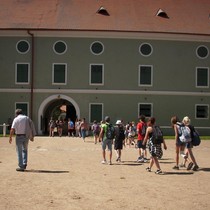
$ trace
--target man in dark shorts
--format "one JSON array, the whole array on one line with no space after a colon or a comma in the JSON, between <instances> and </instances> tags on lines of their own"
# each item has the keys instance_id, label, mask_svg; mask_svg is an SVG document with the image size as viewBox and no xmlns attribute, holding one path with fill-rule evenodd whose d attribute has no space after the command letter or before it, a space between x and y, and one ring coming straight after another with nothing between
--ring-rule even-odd
<instances>
[{"instance_id":1,"label":"man in dark shorts","mask_svg":"<svg viewBox=\"0 0 210 210\"><path fill-rule=\"evenodd\" d=\"M144 115L140 115L138 124L137 125L137 129L138 137L137 146L139 150L138 149L139 153L139 156L137 160L137 162L142 162L140 163L147 162L147 158L146 158L147 156L146 145L144 145L142 144L146 133L146 126L145 117Z\"/></svg>"}]
</instances>

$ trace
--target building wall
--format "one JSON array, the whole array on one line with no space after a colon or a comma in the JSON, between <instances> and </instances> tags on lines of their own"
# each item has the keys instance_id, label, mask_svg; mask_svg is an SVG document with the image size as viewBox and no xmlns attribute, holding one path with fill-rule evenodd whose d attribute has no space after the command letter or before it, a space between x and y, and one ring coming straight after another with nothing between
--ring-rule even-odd
<instances>
[{"instance_id":1,"label":"building wall","mask_svg":"<svg viewBox=\"0 0 210 210\"><path fill-rule=\"evenodd\" d=\"M38 112L43 101L48 97L61 94L71 98L78 104L80 111L80 117L85 117L89 122L89 104L94 103L102 103L104 108L103 116L110 115L114 124L117 119L124 119L125 122L133 120L136 122L139 114L138 104L143 103L148 103L153 105L152 113L157 119L157 123L162 126L166 134L171 134L170 121L171 116L177 115L181 118L187 115L192 119L192 123L199 128L203 135L210 134L209 125L209 116L205 119L196 119L195 112L195 108L196 104L202 104L209 105L210 101L209 93L210 87L200 88L196 88L196 67L210 67L209 54L207 59L201 59L197 57L196 52L197 47L203 45L210 49L210 42L173 40L131 39L101 38L48 37L35 37L34 42L34 99L32 115L38 130L40 126ZM30 104L30 84L19 85L15 84L15 62L30 63L30 68L32 71L32 44L31 37L27 36L23 37L13 37L0 37L0 70L1 74L0 93L2 99L1 107L0 124L7 121L8 117L14 117L15 103L20 102L26 102ZM67 85L52 85L52 67L53 63L67 63ZM89 72L90 64L104 64L104 85L89 85ZM152 65L153 69L153 81L152 86L139 86L138 80L139 72L139 65ZM28 53L24 54L17 53L16 45L19 40L27 40L30 44L30 49ZM59 55L53 51L53 46L55 42L61 40L67 44L67 50L65 54ZM90 45L96 41L100 41L104 47L104 52L100 55L95 55L90 52ZM152 47L153 53L149 56L142 56L139 52L139 46L143 43L149 43ZM29 113L31 112L29 104Z\"/></svg>"}]
</instances>

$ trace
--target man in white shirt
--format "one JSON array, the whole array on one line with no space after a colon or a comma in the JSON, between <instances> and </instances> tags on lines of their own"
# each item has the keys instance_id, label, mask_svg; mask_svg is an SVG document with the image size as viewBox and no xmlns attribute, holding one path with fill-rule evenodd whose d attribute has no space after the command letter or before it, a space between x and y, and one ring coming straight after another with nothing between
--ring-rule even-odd
<instances>
[{"instance_id":1,"label":"man in white shirt","mask_svg":"<svg viewBox=\"0 0 210 210\"><path fill-rule=\"evenodd\" d=\"M27 166L28 154L28 146L29 138L27 134L29 132L27 131L28 127L29 120L31 121L28 117L22 114L22 110L21 109L17 109L16 111L16 115L15 119L14 119L11 127L10 134L9 142L11 145L12 141L12 137L15 132L16 136L16 148L18 159L18 165L20 167L15 170L17 171L23 171L25 170Z\"/></svg>"}]
</instances>

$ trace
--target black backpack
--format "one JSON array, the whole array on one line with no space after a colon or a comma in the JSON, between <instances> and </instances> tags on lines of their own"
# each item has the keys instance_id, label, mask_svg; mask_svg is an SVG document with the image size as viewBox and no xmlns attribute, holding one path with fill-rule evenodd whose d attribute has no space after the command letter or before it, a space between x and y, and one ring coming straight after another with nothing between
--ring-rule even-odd
<instances>
[{"instance_id":1,"label":"black backpack","mask_svg":"<svg viewBox=\"0 0 210 210\"><path fill-rule=\"evenodd\" d=\"M147 127L145 123L142 124L141 135L144 136L146 135L146 131Z\"/></svg>"},{"instance_id":2,"label":"black backpack","mask_svg":"<svg viewBox=\"0 0 210 210\"><path fill-rule=\"evenodd\" d=\"M159 126L154 126L153 129L152 135L151 139L154 144L159 144L163 143L163 134Z\"/></svg>"},{"instance_id":3,"label":"black backpack","mask_svg":"<svg viewBox=\"0 0 210 210\"><path fill-rule=\"evenodd\" d=\"M123 127L120 126L119 129L119 133L118 138L121 139L125 139L125 133Z\"/></svg>"},{"instance_id":4,"label":"black backpack","mask_svg":"<svg viewBox=\"0 0 210 210\"><path fill-rule=\"evenodd\" d=\"M114 139L115 135L115 130L114 126L111 125L113 124L107 124L106 138L109 139Z\"/></svg>"}]
</instances>

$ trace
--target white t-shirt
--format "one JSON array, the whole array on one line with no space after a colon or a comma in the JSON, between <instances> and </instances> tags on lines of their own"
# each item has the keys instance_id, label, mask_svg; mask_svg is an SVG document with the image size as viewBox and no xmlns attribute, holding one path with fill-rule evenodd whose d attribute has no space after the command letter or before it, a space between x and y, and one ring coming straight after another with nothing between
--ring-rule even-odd
<instances>
[{"instance_id":1,"label":"white t-shirt","mask_svg":"<svg viewBox=\"0 0 210 210\"><path fill-rule=\"evenodd\" d=\"M17 116L13 121L12 126L11 128L15 129L15 133L18 134L26 134L26 123L27 117L24 115L21 114Z\"/></svg>"}]
</instances>

